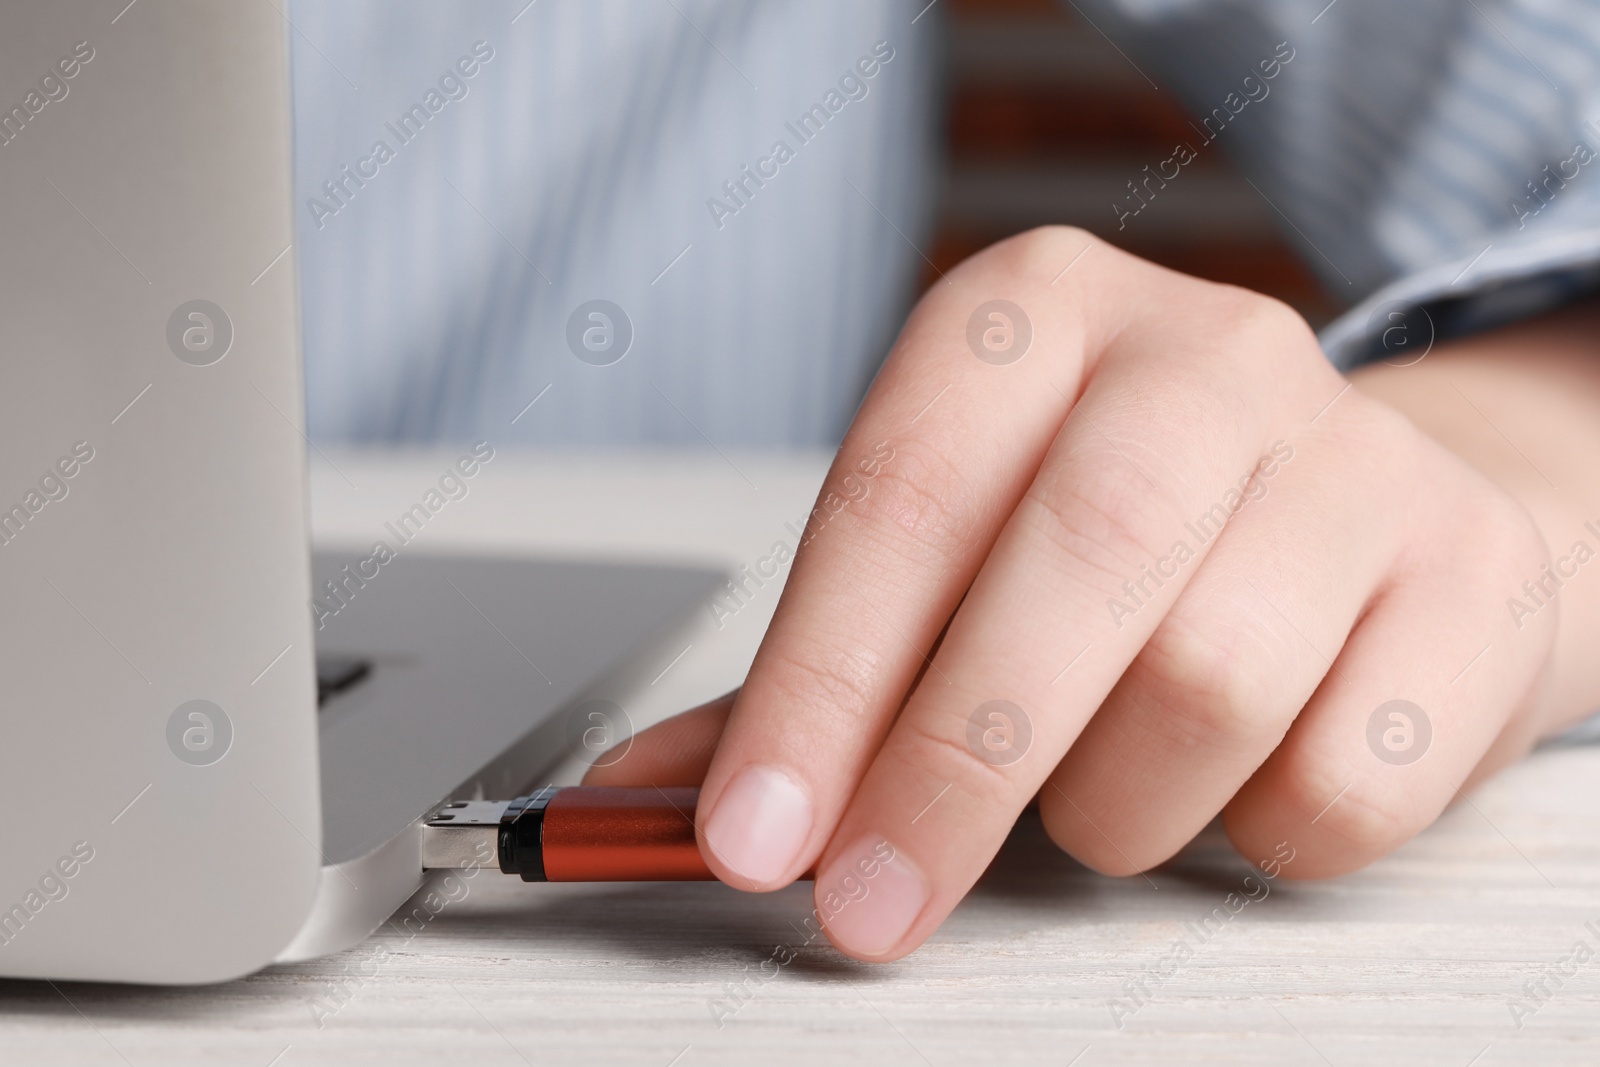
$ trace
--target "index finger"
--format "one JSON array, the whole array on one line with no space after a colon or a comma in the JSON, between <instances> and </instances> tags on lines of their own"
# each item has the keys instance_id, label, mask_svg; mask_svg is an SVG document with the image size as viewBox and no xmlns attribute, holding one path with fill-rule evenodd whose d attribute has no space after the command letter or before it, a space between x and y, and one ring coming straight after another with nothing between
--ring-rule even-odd
<instances>
[{"instance_id":1,"label":"index finger","mask_svg":"<svg viewBox=\"0 0 1600 1067\"><path fill-rule=\"evenodd\" d=\"M703 787L697 817L703 853L718 876L742 889L769 890L789 883L816 860L949 619L1063 423L1088 369L1086 354L1099 350L1116 325L1113 315L1087 316L1096 292L1123 284L1116 277L1144 265L1079 231L1061 228L1002 243L956 269L920 302L855 419L807 523L787 587L737 702ZM1051 298L1029 299L1027 312L1002 297L1045 290ZM1061 270L1087 252L1094 269ZM993 419L972 419L971 411L993 412Z\"/></svg>"}]
</instances>

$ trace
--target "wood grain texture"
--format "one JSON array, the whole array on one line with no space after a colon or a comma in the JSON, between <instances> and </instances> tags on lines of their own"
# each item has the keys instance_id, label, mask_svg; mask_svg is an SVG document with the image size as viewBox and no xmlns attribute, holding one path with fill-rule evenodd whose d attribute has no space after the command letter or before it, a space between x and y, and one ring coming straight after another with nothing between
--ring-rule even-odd
<instances>
[{"instance_id":1,"label":"wood grain texture","mask_svg":"<svg viewBox=\"0 0 1600 1067\"><path fill-rule=\"evenodd\" d=\"M805 934L806 887L753 897L715 884L527 885L489 871L455 885L436 882L400 915L453 896L429 921L388 927L360 948L333 958L268 971L218 988L166 989L0 982L0 1063L173 1064L619 1063L661 1067L709 1064L1361 1064L1600 1063L1600 955L1576 970L1519 1029L1508 1005L1529 1000L1523 986L1582 940L1600 952L1600 748L1547 749L1489 783L1398 853L1351 877L1323 883L1244 883L1250 872L1214 827L1150 878L1110 879L1092 874L1057 852L1027 815L981 884L935 937L909 959L883 968L852 963ZM732 457L762 490L723 488L731 476L721 459L570 464L511 456L474 490L472 517L440 535L439 547L482 546L520 512L523 548L561 548L610 516L633 478L669 479L647 542L659 554L733 559L764 544L819 483L825 457L788 461ZM336 459L364 491L343 499L325 477L316 482L320 534L359 536L368 518L385 514L386 493L429 481L433 460ZM745 635L719 645L709 624L682 661L684 689L629 698L644 719L738 681L751 651ZM1203 935L1194 932L1233 891L1260 897ZM1112 1006L1143 975L1149 999L1117 1021ZM1161 963L1183 937L1193 953L1179 968ZM742 620L759 631L775 595ZM762 967L780 945L792 963Z\"/></svg>"}]
</instances>

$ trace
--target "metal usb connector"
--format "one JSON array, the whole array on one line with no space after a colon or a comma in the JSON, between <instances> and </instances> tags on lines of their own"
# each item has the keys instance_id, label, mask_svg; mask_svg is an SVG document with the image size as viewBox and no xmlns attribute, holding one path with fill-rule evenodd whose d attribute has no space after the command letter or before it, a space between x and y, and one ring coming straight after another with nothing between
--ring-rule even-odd
<instances>
[{"instance_id":1,"label":"metal usb connector","mask_svg":"<svg viewBox=\"0 0 1600 1067\"><path fill-rule=\"evenodd\" d=\"M483 866L485 855L498 856L498 843L500 823L509 801L452 801L443 805L430 815L422 829L422 860L424 869L464 869Z\"/></svg>"}]
</instances>

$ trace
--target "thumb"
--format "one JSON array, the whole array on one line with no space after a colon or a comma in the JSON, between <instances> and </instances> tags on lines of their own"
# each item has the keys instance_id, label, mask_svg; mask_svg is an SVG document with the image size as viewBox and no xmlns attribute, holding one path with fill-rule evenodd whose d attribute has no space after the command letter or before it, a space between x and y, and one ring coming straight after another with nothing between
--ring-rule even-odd
<instances>
[{"instance_id":1,"label":"thumb","mask_svg":"<svg viewBox=\"0 0 1600 1067\"><path fill-rule=\"evenodd\" d=\"M624 756L612 763L590 767L581 784L588 786L697 786L701 784L719 742L738 689L666 720L634 736Z\"/></svg>"}]
</instances>

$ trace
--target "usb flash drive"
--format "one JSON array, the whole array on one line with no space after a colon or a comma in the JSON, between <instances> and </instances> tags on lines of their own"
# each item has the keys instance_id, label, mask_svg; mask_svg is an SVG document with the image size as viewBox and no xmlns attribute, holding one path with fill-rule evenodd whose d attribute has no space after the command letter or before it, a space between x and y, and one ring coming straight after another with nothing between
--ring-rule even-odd
<instances>
[{"instance_id":1,"label":"usb flash drive","mask_svg":"<svg viewBox=\"0 0 1600 1067\"><path fill-rule=\"evenodd\" d=\"M482 865L491 848L503 873L520 875L527 882L715 880L699 851L693 820L699 792L697 787L549 787L510 801L450 801L432 812L423 826L423 868L460 869Z\"/></svg>"}]
</instances>

